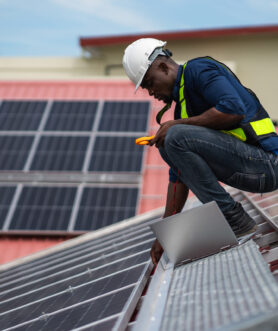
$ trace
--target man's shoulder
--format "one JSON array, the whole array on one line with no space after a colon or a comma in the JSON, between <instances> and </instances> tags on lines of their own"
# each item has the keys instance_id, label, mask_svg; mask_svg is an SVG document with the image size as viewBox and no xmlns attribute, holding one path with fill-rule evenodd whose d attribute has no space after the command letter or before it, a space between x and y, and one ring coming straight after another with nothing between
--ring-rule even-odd
<instances>
[{"instance_id":1,"label":"man's shoulder","mask_svg":"<svg viewBox=\"0 0 278 331\"><path fill-rule=\"evenodd\" d=\"M206 56L204 57L198 57L191 59L187 62L186 69L186 73L187 79L188 79L196 77L197 78L201 73L205 73L211 71L211 70L215 71L221 70L218 65L211 57Z\"/></svg>"},{"instance_id":2,"label":"man's shoulder","mask_svg":"<svg viewBox=\"0 0 278 331\"><path fill-rule=\"evenodd\" d=\"M201 57L198 57L190 59L187 63L187 66L192 67L217 67L218 63L218 61L209 56L205 56Z\"/></svg>"}]
</instances>

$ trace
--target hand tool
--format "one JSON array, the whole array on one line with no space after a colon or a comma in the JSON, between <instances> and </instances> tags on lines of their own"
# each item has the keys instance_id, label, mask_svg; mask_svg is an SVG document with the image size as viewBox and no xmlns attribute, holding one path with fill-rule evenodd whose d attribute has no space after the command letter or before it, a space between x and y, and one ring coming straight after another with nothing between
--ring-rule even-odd
<instances>
[{"instance_id":1,"label":"hand tool","mask_svg":"<svg viewBox=\"0 0 278 331\"><path fill-rule=\"evenodd\" d=\"M149 144L150 140L151 140L156 136L144 136L146 137L141 137L136 139L136 144L139 145L145 145Z\"/></svg>"}]
</instances>

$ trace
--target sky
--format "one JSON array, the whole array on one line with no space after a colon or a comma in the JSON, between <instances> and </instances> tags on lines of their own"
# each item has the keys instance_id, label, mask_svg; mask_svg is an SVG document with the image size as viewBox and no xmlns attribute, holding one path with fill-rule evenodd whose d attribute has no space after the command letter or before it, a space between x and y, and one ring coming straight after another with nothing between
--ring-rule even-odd
<instances>
[{"instance_id":1,"label":"sky","mask_svg":"<svg viewBox=\"0 0 278 331\"><path fill-rule=\"evenodd\" d=\"M0 0L0 56L80 56L81 50L79 43L79 37L88 37L120 35L155 32L163 32L217 28L254 26L278 24L278 0L147 0L32 0Z\"/></svg>"}]
</instances>

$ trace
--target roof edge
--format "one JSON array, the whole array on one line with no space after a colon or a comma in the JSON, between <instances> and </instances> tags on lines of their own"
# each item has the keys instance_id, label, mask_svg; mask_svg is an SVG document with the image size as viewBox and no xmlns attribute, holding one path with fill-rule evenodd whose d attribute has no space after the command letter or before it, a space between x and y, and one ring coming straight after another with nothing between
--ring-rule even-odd
<instances>
[{"instance_id":1,"label":"roof edge","mask_svg":"<svg viewBox=\"0 0 278 331\"><path fill-rule=\"evenodd\" d=\"M162 32L158 32L126 35L106 36L102 37L80 37L79 41L80 47L99 46L116 45L128 43L132 42L140 38L146 37L150 37L169 41L170 40L192 39L197 38L209 38L225 36L247 35L256 34L260 34L278 32L278 25L264 25L262 26L254 26L238 27L222 28L204 29Z\"/></svg>"},{"instance_id":2,"label":"roof edge","mask_svg":"<svg viewBox=\"0 0 278 331\"><path fill-rule=\"evenodd\" d=\"M149 211L121 221L99 229L94 231L92 231L74 238L67 240L56 245L17 259L0 265L0 272L5 271L11 268L21 264L26 263L31 261L65 249L87 241L111 234L117 231L122 230L129 227L129 226L136 225L153 218L159 218L163 214L165 207L161 207Z\"/></svg>"}]
</instances>

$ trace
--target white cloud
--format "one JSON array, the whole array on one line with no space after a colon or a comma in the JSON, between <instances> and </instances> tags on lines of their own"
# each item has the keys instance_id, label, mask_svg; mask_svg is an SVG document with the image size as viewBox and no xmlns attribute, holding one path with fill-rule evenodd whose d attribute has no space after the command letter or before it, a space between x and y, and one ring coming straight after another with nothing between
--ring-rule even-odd
<instances>
[{"instance_id":1,"label":"white cloud","mask_svg":"<svg viewBox=\"0 0 278 331\"><path fill-rule=\"evenodd\" d=\"M86 18L91 15L93 21L94 17L115 23L121 26L141 30L148 30L161 29L161 25L160 27L159 24L155 23L153 19L151 20L146 17L146 12L142 13L139 12L135 9L129 7L131 2L126 1L122 0L115 1L111 0L78 0L80 1L72 0L51 0L55 3L67 9L72 10L86 14Z\"/></svg>"}]
</instances>

